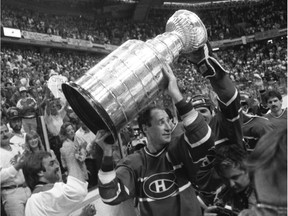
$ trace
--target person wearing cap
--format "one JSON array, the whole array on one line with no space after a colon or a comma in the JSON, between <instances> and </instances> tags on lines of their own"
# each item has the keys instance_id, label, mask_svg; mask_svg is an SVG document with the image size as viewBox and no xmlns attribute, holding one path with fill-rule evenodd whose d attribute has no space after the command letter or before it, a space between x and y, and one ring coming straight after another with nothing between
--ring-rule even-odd
<instances>
[{"instance_id":1,"label":"person wearing cap","mask_svg":"<svg viewBox=\"0 0 288 216\"><path fill-rule=\"evenodd\" d=\"M36 115L37 105L36 100L27 93L27 91L26 87L23 86L19 88L20 95L21 97L18 101L16 106L20 111L22 115L23 119L23 127L25 132L28 133L32 131L32 130L37 131L37 126Z\"/></svg>"},{"instance_id":2,"label":"person wearing cap","mask_svg":"<svg viewBox=\"0 0 288 216\"><path fill-rule=\"evenodd\" d=\"M0 159L0 164L1 186L1 197L6 214L10 216L24 216L25 205L27 201L31 194L30 188L26 187L24 176L22 170L24 162L24 158L22 155L23 149L17 145L11 144L11 136L14 136L10 133L9 133L7 125L1 122L0 130L1 134Z\"/></svg>"},{"instance_id":3,"label":"person wearing cap","mask_svg":"<svg viewBox=\"0 0 288 216\"><path fill-rule=\"evenodd\" d=\"M9 124L12 130L12 135L13 135L10 140L10 144L11 143L14 145L20 147L24 152L25 146L25 137L26 135L25 130L23 133L22 126L22 117L19 112L18 108L14 107L10 107L7 111L7 116Z\"/></svg>"}]
</instances>

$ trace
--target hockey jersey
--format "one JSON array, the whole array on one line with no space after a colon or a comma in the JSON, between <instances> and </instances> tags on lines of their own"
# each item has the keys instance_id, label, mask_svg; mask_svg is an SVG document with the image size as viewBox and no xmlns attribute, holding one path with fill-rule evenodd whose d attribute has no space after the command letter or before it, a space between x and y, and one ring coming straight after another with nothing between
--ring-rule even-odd
<instances>
[{"instance_id":1,"label":"hockey jersey","mask_svg":"<svg viewBox=\"0 0 288 216\"><path fill-rule=\"evenodd\" d=\"M283 109L282 108L282 112L280 116L276 117L271 113L271 112L265 115L264 117L268 118L272 124L273 124L275 128L281 128L279 129L286 128L287 128L287 108Z\"/></svg>"},{"instance_id":2,"label":"hockey jersey","mask_svg":"<svg viewBox=\"0 0 288 216\"><path fill-rule=\"evenodd\" d=\"M197 181L197 173L202 167L209 166L211 162L209 159L213 155L214 139L212 135L210 127L207 125L202 116L192 109L183 116L183 123L186 130L181 136L173 138L166 147L156 154L151 154L146 147L123 159L119 162L115 170L108 172L99 171L99 191L103 201L108 204L113 205L133 197L137 199L138 205L141 215L154 216L152 215L162 216L160 215L171 216L202 215L201 209L192 185ZM207 173L202 173L203 180L205 175L209 176L209 168ZM112 181L106 181L108 175Z\"/></svg>"},{"instance_id":3,"label":"hockey jersey","mask_svg":"<svg viewBox=\"0 0 288 216\"><path fill-rule=\"evenodd\" d=\"M242 110L240 104L240 97L238 92L235 88L235 92L232 98L226 103L224 103L218 99L218 103L220 111L215 115L209 124L214 134L215 138L215 145L217 149L217 145L234 144L238 144L239 146L243 146L242 120Z\"/></svg>"},{"instance_id":4,"label":"hockey jersey","mask_svg":"<svg viewBox=\"0 0 288 216\"><path fill-rule=\"evenodd\" d=\"M249 151L253 151L255 148L258 141L263 135L269 131L274 129L273 124L266 118L258 116L254 116L248 115L243 113L243 127L242 125L244 139L245 141L246 149Z\"/></svg>"}]
</instances>

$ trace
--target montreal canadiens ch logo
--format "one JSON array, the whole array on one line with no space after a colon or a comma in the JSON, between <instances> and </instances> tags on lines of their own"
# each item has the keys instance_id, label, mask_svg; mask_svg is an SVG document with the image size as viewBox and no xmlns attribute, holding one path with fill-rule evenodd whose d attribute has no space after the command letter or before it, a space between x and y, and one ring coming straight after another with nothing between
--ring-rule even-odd
<instances>
[{"instance_id":1,"label":"montreal canadiens ch logo","mask_svg":"<svg viewBox=\"0 0 288 216\"><path fill-rule=\"evenodd\" d=\"M143 184L143 189L146 196L152 199L164 199L171 196L172 195L177 192L178 187L175 181L176 177L175 177L174 173L170 172L166 173L160 173L152 175L145 179L144 183Z\"/></svg>"}]
</instances>

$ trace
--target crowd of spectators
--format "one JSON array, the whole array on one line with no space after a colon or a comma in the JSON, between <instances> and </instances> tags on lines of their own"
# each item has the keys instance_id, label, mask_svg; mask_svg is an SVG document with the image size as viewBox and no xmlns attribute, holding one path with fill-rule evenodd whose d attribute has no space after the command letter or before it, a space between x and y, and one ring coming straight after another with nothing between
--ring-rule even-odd
<instances>
[{"instance_id":1,"label":"crowd of spectators","mask_svg":"<svg viewBox=\"0 0 288 216\"><path fill-rule=\"evenodd\" d=\"M283 8L287 8L287 1L281 1L263 1L258 4L251 4L247 3L247 5L237 6L237 3L233 8L230 4L226 7L224 3L222 7L219 5L217 6L221 8L209 9L211 10L203 9L197 9L193 10L201 19L205 25L207 29L208 35L210 40L218 40L229 39L239 37L246 35L252 35L258 32L262 32L267 30L276 29L286 28L287 24L287 10ZM154 19L156 17L161 17L163 21L161 25L165 26L165 22L176 10L172 8L167 9L163 8L156 8L150 12L150 19Z\"/></svg>"},{"instance_id":2,"label":"crowd of spectators","mask_svg":"<svg viewBox=\"0 0 288 216\"><path fill-rule=\"evenodd\" d=\"M93 18L84 15L72 16L64 16L42 13L32 10L24 8L16 8L8 4L2 4L1 25L7 27L12 27L28 31L62 36L62 38L70 38L88 40L94 43L119 45L129 39L137 39L145 41L165 31L165 25L168 19L178 8L174 9L156 8L150 10L148 17L144 22L137 22L124 18L118 19L108 18L110 19L97 17ZM225 4L221 9L199 10L194 11L204 22L206 26L210 40L218 40L229 39L246 35L252 35L258 32L262 32L268 30L285 28L287 25L287 10L287 1L281 0L277 1L263 1L253 5L244 5L241 7L225 7Z\"/></svg>"},{"instance_id":3,"label":"crowd of spectators","mask_svg":"<svg viewBox=\"0 0 288 216\"><path fill-rule=\"evenodd\" d=\"M16 106L20 98L19 88L23 86L29 89L30 93L40 105L44 97L45 83L53 73L60 74L67 77L68 81L74 81L81 76L90 68L97 64L105 56L76 52L65 52L58 50L51 50L51 52L40 52L37 48L25 47L18 49L3 46L1 52L1 85L2 105L8 106ZM230 78L235 81L241 91L247 91L256 96L256 90L253 84L253 77L255 73L259 74L264 81L266 86L277 87L281 87L286 85L287 77L287 39L284 37L268 41L263 41L217 51L216 53L230 73ZM195 67L190 63L185 56L181 56L176 63L175 61L174 70L179 82L180 89L188 98L192 93L201 94L209 94L211 89L206 80L201 77L196 71Z\"/></svg>"}]
</instances>

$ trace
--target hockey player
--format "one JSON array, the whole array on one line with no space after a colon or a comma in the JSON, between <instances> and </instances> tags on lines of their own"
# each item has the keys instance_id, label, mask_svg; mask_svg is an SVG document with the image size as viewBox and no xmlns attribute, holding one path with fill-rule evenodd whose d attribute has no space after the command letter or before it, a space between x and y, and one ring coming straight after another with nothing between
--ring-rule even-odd
<instances>
[{"instance_id":1,"label":"hockey player","mask_svg":"<svg viewBox=\"0 0 288 216\"><path fill-rule=\"evenodd\" d=\"M280 93L276 90L270 90L265 93L264 98L265 102L268 106L269 107L271 112L266 114L264 117L268 118L276 128L287 128L287 108L283 109L282 108L282 97Z\"/></svg>"},{"instance_id":2,"label":"hockey player","mask_svg":"<svg viewBox=\"0 0 288 216\"><path fill-rule=\"evenodd\" d=\"M175 139L171 140L171 133L172 129L169 123L169 118L165 110L155 107L149 107L143 111L139 118L140 126L147 137L148 142L146 147L128 156L118 163L115 169L113 167L112 150L112 146L104 142L109 133L104 131L99 131L96 135L96 143L102 147L104 154L101 169L99 172L99 191L103 201L108 204L114 205L133 197L137 199L141 215L174 215L202 215L201 209L192 185L196 181L197 171L202 163L210 164L207 160L207 156L214 143L211 134L211 130L205 122L202 116L195 111L190 103L186 103L178 88L176 78L171 70L167 69L164 72L169 80L168 92L173 99L180 115L181 115L186 132Z\"/></svg>"},{"instance_id":3,"label":"hockey player","mask_svg":"<svg viewBox=\"0 0 288 216\"><path fill-rule=\"evenodd\" d=\"M210 183L214 180L213 173L214 147L214 137L212 136L210 127L205 122L203 118L193 107L191 103L186 103L181 94L177 85L176 79L172 72L168 70L163 70L169 80L168 93L172 98L179 113L182 118L185 129L185 133L171 140L171 128L168 115L164 110L157 108L150 108L144 111L140 116L140 126L147 137L148 142L146 147L137 153L129 156L118 163L116 169L113 168L112 159L112 148L103 141L110 134L100 130L96 136L97 143L103 148L104 156L101 169L99 173L99 191L103 201L111 205L119 203L132 197L136 197L139 203L140 215L202 215L199 204L191 184L195 185L198 191L215 191L220 182ZM233 143L242 147L242 119L238 92L227 73L219 63L212 55L208 42L200 49L189 54L191 62L198 66L200 74L209 79L213 89L218 95L219 106L222 112L220 120L215 122L215 133L218 138L215 143L220 146ZM219 127L225 124L225 128Z\"/></svg>"},{"instance_id":4,"label":"hockey player","mask_svg":"<svg viewBox=\"0 0 288 216\"><path fill-rule=\"evenodd\" d=\"M193 55L188 56L189 60L198 67L198 72L202 74L203 77L209 79L211 85L214 91L217 95L219 110L216 115L213 115L214 110L212 101L208 98L203 95L197 95L191 98L191 102L195 109L201 113L211 128L215 136L215 145L236 144L243 147L242 120L242 115L240 103L240 97L238 92L235 86L230 78L228 73L219 63L212 53L209 43L207 43L203 48L193 53ZM208 110L204 113L201 109L205 108Z\"/></svg>"}]
</instances>

